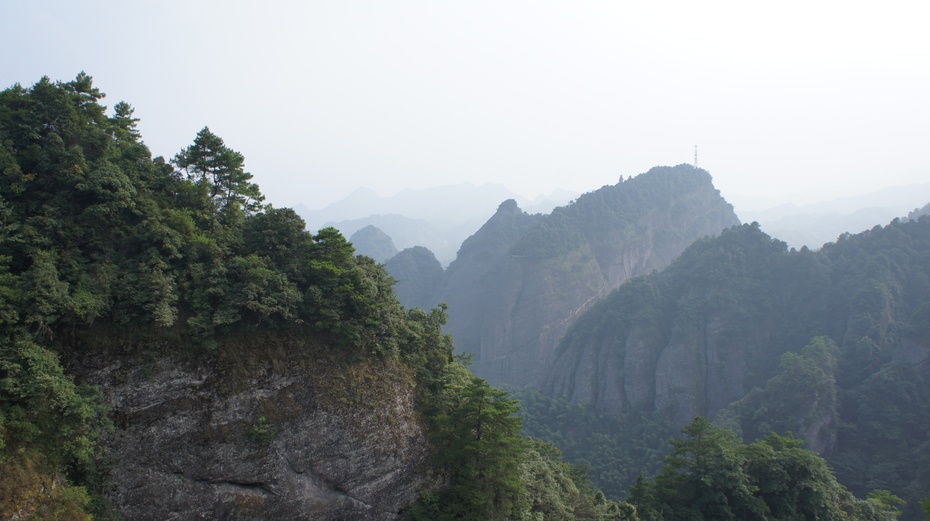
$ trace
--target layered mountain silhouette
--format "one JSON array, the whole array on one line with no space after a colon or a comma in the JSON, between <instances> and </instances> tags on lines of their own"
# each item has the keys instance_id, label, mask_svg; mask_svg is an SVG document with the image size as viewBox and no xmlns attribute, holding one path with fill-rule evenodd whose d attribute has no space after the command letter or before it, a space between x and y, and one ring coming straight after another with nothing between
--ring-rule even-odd
<instances>
[{"instance_id":1,"label":"layered mountain silhouette","mask_svg":"<svg viewBox=\"0 0 930 521\"><path fill-rule=\"evenodd\" d=\"M299 206L295 209L307 222L311 231L332 225L348 237L368 226L375 226L389 236L398 250L418 246L427 247L445 267L452 261L463 241L477 230L495 211L500 202L509 199L521 200L531 212L548 212L558 205L566 203L578 194L559 190L531 201L525 200L499 184L485 184L478 186L468 183L421 189L407 189L388 197L381 197L369 189L360 189L343 199L316 211Z\"/></svg>"}]
</instances>

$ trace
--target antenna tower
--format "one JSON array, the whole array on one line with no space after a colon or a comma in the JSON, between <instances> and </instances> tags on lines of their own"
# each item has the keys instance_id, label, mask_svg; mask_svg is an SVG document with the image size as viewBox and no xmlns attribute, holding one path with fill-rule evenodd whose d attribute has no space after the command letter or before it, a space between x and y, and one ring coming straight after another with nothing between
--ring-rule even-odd
<instances>
[{"instance_id":1,"label":"antenna tower","mask_svg":"<svg viewBox=\"0 0 930 521\"><path fill-rule=\"evenodd\" d=\"M694 161L693 166L696 170L698 167L698 158L697 145L695 145L694 150Z\"/></svg>"}]
</instances>

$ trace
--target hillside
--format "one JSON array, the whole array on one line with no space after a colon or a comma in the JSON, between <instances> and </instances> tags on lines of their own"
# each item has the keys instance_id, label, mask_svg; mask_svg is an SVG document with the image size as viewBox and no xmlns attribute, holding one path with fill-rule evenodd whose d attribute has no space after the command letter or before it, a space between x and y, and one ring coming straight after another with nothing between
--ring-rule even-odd
<instances>
[{"instance_id":1,"label":"hillside","mask_svg":"<svg viewBox=\"0 0 930 521\"><path fill-rule=\"evenodd\" d=\"M764 234L755 223L727 230L718 237L699 240L664 271L629 281L582 316L565 335L543 389L551 396L588 404L623 423L667 418L680 427L696 416L708 416L737 429L750 442L772 432L799 434L810 448L826 456L842 482L859 495L873 488L886 488L908 500L907 519L917 519L918 501L930 486L925 449L930 443L925 421L930 415L930 336L927 329L930 289L930 218L894 223L855 235L846 234L817 252L789 250L785 244ZM551 424L540 416L534 422Z\"/></svg>"},{"instance_id":2,"label":"hillside","mask_svg":"<svg viewBox=\"0 0 930 521\"><path fill-rule=\"evenodd\" d=\"M540 385L553 359L555 347L573 321L590 306L630 277L645 274L668 264L693 241L738 223L732 209L713 187L709 173L684 164L676 167L657 167L637 177L585 194L569 205L557 208L550 215L531 215L521 211L514 200L503 203L493 217L462 245L458 256L446 271L446 278L436 300L447 302L450 308L449 330L461 351L475 354L474 371L494 383L516 386Z\"/></svg>"}]
</instances>

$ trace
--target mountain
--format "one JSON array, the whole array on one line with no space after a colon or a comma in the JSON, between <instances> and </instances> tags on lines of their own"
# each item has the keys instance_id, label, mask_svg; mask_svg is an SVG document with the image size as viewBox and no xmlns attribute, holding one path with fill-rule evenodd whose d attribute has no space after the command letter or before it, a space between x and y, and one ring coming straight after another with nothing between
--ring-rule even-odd
<instances>
[{"instance_id":1,"label":"mountain","mask_svg":"<svg viewBox=\"0 0 930 521\"><path fill-rule=\"evenodd\" d=\"M907 220L916 220L920 217L924 215L930 214L930 202L922 207L916 208L912 211L907 214Z\"/></svg>"},{"instance_id":2,"label":"mountain","mask_svg":"<svg viewBox=\"0 0 930 521\"><path fill-rule=\"evenodd\" d=\"M790 247L819 249L825 243L835 241L840 234L865 231L875 225L887 223L930 201L930 182L889 188L866 194L804 205L786 204L764 210L740 211L740 216L744 222L759 222L763 231L786 242Z\"/></svg>"},{"instance_id":3,"label":"mountain","mask_svg":"<svg viewBox=\"0 0 930 521\"><path fill-rule=\"evenodd\" d=\"M772 431L802 436L808 447L826 456L841 481L858 495L872 488L884 488L908 500L908 519L915 519L917 502L930 486L930 476L925 473L930 436L923 420L930 416L930 357L930 218L908 222L896 221L856 235L846 234L816 252L804 248L798 252L763 233L757 223L727 230L718 237L699 240L663 271L631 280L579 317L561 342L542 389L551 396L570 399L630 424L664 416L680 427L696 416L716 417L752 441Z\"/></svg>"},{"instance_id":4,"label":"mountain","mask_svg":"<svg viewBox=\"0 0 930 521\"><path fill-rule=\"evenodd\" d=\"M440 285L444 277L444 271L442 266L433 254L427 249L421 246L416 246L402 251L390 259L385 265L386 269L396 281L395 291L401 304L408 308L418 307L425 310L436 307L440 304L434 300L436 290Z\"/></svg>"},{"instance_id":5,"label":"mountain","mask_svg":"<svg viewBox=\"0 0 930 521\"><path fill-rule=\"evenodd\" d=\"M427 220L440 229L471 220L484 213L490 214L498 202L516 196L501 184L486 184L479 186L469 183L456 184L423 189L405 189L391 196L385 197L379 196L369 189L359 189L343 199L318 210L313 210L305 216L311 228L329 223L344 221L380 214L401 214L409 218Z\"/></svg>"},{"instance_id":6,"label":"mountain","mask_svg":"<svg viewBox=\"0 0 930 521\"><path fill-rule=\"evenodd\" d=\"M415 219L398 214L377 214L361 218L329 223L326 225L338 228L342 234L353 235L362 229L369 227L375 227L383 231L397 248L404 249L420 246L427 247L446 265L454 258L462 240L480 226L480 222L474 221L467 222L447 228L439 228L426 219Z\"/></svg>"},{"instance_id":7,"label":"mountain","mask_svg":"<svg viewBox=\"0 0 930 521\"><path fill-rule=\"evenodd\" d=\"M357 254L368 256L383 264L399 252L390 237L377 227L369 225L353 233L350 238L350 241L356 249Z\"/></svg>"},{"instance_id":8,"label":"mountain","mask_svg":"<svg viewBox=\"0 0 930 521\"><path fill-rule=\"evenodd\" d=\"M463 244L455 261L448 267L445 280L436 300L447 302L451 313L448 328L462 351L475 354L474 371L494 383L517 386L540 385L553 359L555 347L572 322L587 308L630 277L645 274L668 264L693 241L739 223L734 212L713 186L708 172L685 165L674 167L657 167L646 173L584 195L571 204L557 208L550 215L531 215L522 211L513 199L501 204L493 217Z\"/></svg>"}]
</instances>

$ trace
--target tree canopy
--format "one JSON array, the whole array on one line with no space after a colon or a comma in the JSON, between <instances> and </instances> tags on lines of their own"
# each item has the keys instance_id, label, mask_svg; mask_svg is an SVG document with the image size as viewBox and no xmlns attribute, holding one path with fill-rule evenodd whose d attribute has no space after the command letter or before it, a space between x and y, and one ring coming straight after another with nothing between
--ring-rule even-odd
<instances>
[{"instance_id":1,"label":"tree canopy","mask_svg":"<svg viewBox=\"0 0 930 521\"><path fill-rule=\"evenodd\" d=\"M859 500L838 483L824 460L802 447L799 440L774 434L747 445L742 444L733 432L716 426L704 417L698 417L682 429L683 437L672 441L673 450L654 481L639 479L632 489L629 501L637 507L642 519L651 520L802 520L824 519L895 520L900 513L895 506L897 499L885 491L877 493L866 500Z\"/></svg>"},{"instance_id":2,"label":"tree canopy","mask_svg":"<svg viewBox=\"0 0 930 521\"><path fill-rule=\"evenodd\" d=\"M227 147L222 138L211 132L208 127L204 127L196 136L192 145L183 150L174 157L173 162L179 175L183 174L196 185L204 187L219 212L223 212L232 205L237 205L251 213L258 211L264 198L256 184L251 182L252 175L244 170L244 158L242 154Z\"/></svg>"}]
</instances>

